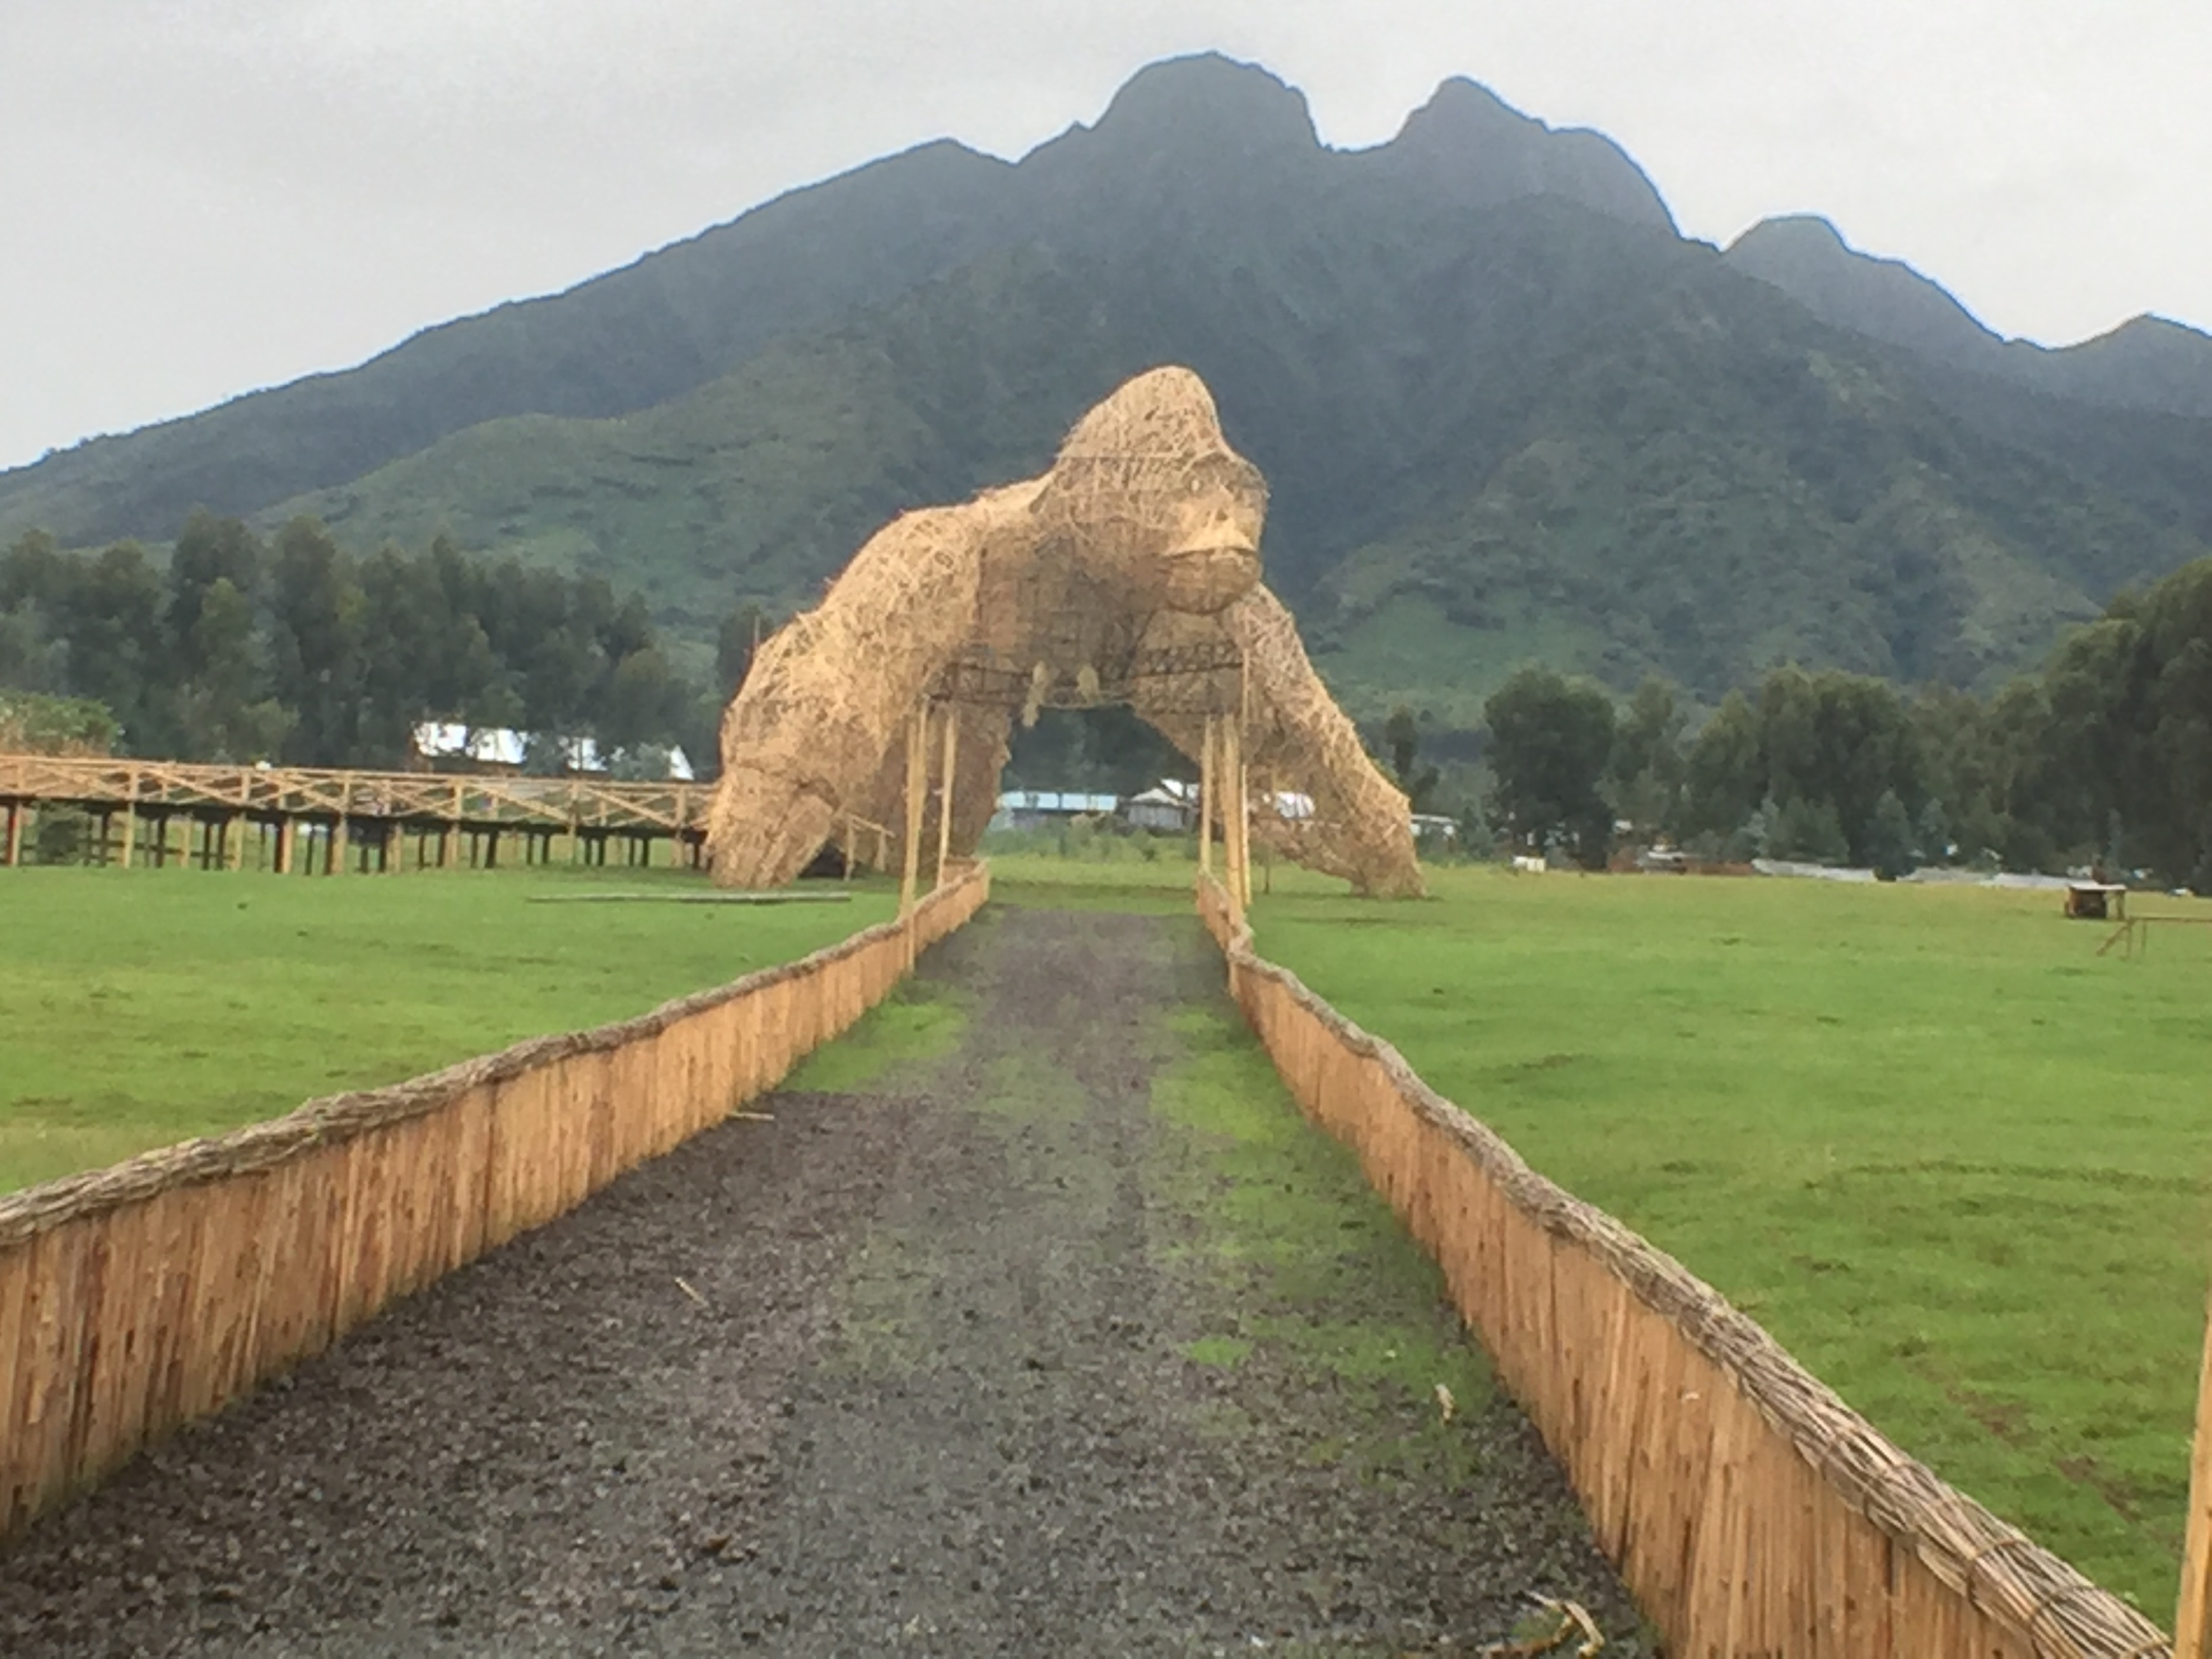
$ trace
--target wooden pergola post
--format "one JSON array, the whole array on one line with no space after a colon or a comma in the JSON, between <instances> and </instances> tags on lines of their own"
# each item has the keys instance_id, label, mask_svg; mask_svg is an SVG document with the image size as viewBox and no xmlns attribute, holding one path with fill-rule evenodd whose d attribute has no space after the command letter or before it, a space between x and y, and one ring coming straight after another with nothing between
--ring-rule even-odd
<instances>
[{"instance_id":1,"label":"wooden pergola post","mask_svg":"<svg viewBox=\"0 0 2212 1659\"><path fill-rule=\"evenodd\" d=\"M928 769L927 748L928 710L926 702L916 708L908 723L905 803L905 830L899 915L902 920L911 913L915 904L918 878L921 837L923 830Z\"/></svg>"},{"instance_id":2,"label":"wooden pergola post","mask_svg":"<svg viewBox=\"0 0 2212 1659\"><path fill-rule=\"evenodd\" d=\"M1237 815L1238 857L1237 877L1240 905L1249 909L1253 899L1251 842L1251 814L1249 763L1245 758L1243 735L1240 729L1237 745L1238 759L1234 792Z\"/></svg>"},{"instance_id":3,"label":"wooden pergola post","mask_svg":"<svg viewBox=\"0 0 2212 1659\"><path fill-rule=\"evenodd\" d=\"M329 840L325 873L333 876L345 873L346 859L349 849L349 824L346 817L341 816L334 820Z\"/></svg>"},{"instance_id":4,"label":"wooden pergola post","mask_svg":"<svg viewBox=\"0 0 2212 1659\"><path fill-rule=\"evenodd\" d=\"M1241 732L1238 721L1224 718L1221 722L1215 771L1223 792L1220 811L1224 833L1224 877L1234 912L1240 920L1248 901L1243 867L1244 805L1240 787L1243 773Z\"/></svg>"},{"instance_id":5,"label":"wooden pergola post","mask_svg":"<svg viewBox=\"0 0 2212 1659\"><path fill-rule=\"evenodd\" d=\"M276 829L275 872L283 876L291 872L295 837L295 823L289 814L282 814L277 820Z\"/></svg>"},{"instance_id":6,"label":"wooden pergola post","mask_svg":"<svg viewBox=\"0 0 2212 1659\"><path fill-rule=\"evenodd\" d=\"M957 707L948 702L944 714L945 726L942 751L942 780L935 885L942 887L946 880L946 866L949 860L954 806L954 783L957 766L958 721Z\"/></svg>"},{"instance_id":7,"label":"wooden pergola post","mask_svg":"<svg viewBox=\"0 0 2212 1659\"><path fill-rule=\"evenodd\" d=\"M135 768L127 774L126 799L122 810L124 819L119 863L127 870L132 865L136 836L137 799L138 789L138 774Z\"/></svg>"},{"instance_id":8,"label":"wooden pergola post","mask_svg":"<svg viewBox=\"0 0 2212 1659\"><path fill-rule=\"evenodd\" d=\"M17 866L21 860L21 834L24 809L19 803L10 801L6 807L5 863L9 868Z\"/></svg>"},{"instance_id":9,"label":"wooden pergola post","mask_svg":"<svg viewBox=\"0 0 2212 1659\"><path fill-rule=\"evenodd\" d=\"M2208 1299L2208 1326L2200 1370L2199 1392L2191 1466L2191 1486L2183 1564L2176 1618L2173 1659L2212 1659L2212 1299Z\"/></svg>"},{"instance_id":10,"label":"wooden pergola post","mask_svg":"<svg viewBox=\"0 0 2212 1659\"><path fill-rule=\"evenodd\" d=\"M1249 762L1246 740L1250 718L1250 677L1249 659L1239 658L1239 705L1236 724L1236 763L1231 781L1236 817L1237 854L1236 878L1239 908L1249 911L1252 900L1250 842L1251 816Z\"/></svg>"},{"instance_id":11,"label":"wooden pergola post","mask_svg":"<svg viewBox=\"0 0 2212 1659\"><path fill-rule=\"evenodd\" d=\"M1217 716L1210 713L1206 716L1201 744L1199 831L1199 867L1201 877L1212 872L1212 825L1215 804L1215 761Z\"/></svg>"}]
</instances>

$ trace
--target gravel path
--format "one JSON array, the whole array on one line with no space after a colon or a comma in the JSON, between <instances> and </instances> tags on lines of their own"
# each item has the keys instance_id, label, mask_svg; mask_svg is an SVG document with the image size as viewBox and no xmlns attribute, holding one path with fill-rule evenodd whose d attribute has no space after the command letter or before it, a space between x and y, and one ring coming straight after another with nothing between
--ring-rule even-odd
<instances>
[{"instance_id":1,"label":"gravel path","mask_svg":"<svg viewBox=\"0 0 2212 1659\"><path fill-rule=\"evenodd\" d=\"M1525 1421L1503 1401L1471 1397L1448 1426L1432 1402L1263 1340L1209 1351L1210 1333L1393 1320L1480 1375L1433 1293L1322 1274L1298 1308L1274 1305L1273 1279L1200 1270L1230 1193L1200 1134L1162 1118L1161 1079L1232 1046L1216 962L1190 920L994 908L927 961L925 980L966 1009L957 1049L884 1073L864 1093L781 1093L761 1104L775 1121L726 1124L369 1325L334 1352L148 1456L0 1556L0 1651L13 1656L160 1654L724 1654L750 1645L787 1654L1474 1652L1504 1636L1535 1591L1580 1598L1600 1617L1613 1655L1641 1653L1634 1615Z\"/></svg>"}]
</instances>

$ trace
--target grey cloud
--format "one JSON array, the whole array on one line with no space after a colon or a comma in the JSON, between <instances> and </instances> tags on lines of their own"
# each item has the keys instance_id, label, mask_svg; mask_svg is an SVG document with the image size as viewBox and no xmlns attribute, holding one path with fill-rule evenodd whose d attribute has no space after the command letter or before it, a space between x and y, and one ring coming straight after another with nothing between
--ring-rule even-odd
<instances>
[{"instance_id":1,"label":"grey cloud","mask_svg":"<svg viewBox=\"0 0 2212 1659\"><path fill-rule=\"evenodd\" d=\"M1769 0L1371 0L1356 6L1310 0L0 0L0 465L364 356L444 318L572 283L797 185L941 134L1010 156L1100 111L1118 83L1149 58L1208 46L1264 63L1306 91L1325 138L1345 146L1381 142L1449 75L1467 74L1553 125L1592 125L1619 140L1652 174L1686 233L1723 242L1769 213L1817 210L1869 250L1910 259L2000 330L2053 341L2081 337L2144 309L2212 324L2212 128L2200 112L2212 75L2212 10L2188 1L1856 0L1849 7Z\"/></svg>"}]
</instances>

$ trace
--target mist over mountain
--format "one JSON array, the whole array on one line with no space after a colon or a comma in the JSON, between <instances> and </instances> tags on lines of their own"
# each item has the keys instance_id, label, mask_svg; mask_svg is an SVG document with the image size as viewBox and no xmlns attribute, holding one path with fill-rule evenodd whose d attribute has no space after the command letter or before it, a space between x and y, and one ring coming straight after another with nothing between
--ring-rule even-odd
<instances>
[{"instance_id":1,"label":"mist over mountain","mask_svg":"<svg viewBox=\"0 0 2212 1659\"><path fill-rule=\"evenodd\" d=\"M1447 81L1389 143L1352 152L1322 146L1302 96L1262 70L1208 56L1158 64L1131 80L1101 117L1007 164L947 143L923 146L792 195L569 291L433 328L379 358L0 475L0 539L38 526L75 544L171 536L193 505L271 521L312 511L356 548L432 537L642 587L664 625L697 640L742 600L797 607L890 514L1039 469L1073 418L1126 376L1164 361L1188 362L1213 386L1230 435L1269 476L1268 575L1295 606L1323 672L1358 713L1408 701L1448 727L1474 726L1481 697L1517 662L1537 657L1625 686L1656 669L1710 699L1783 660L1977 684L2035 657L2120 586L2167 572L2212 544L2212 339L2152 319L2060 352L2001 339L1910 267L1856 253L1821 220L1771 220L1723 252L1680 236L1651 180L1609 139L1531 120L1471 81Z\"/></svg>"}]
</instances>

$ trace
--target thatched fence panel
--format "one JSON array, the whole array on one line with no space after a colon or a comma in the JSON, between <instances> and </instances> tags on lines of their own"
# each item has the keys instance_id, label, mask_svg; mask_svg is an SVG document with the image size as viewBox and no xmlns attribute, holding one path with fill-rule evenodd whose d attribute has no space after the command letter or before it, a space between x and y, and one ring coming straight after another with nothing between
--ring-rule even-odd
<instances>
[{"instance_id":1,"label":"thatched fence panel","mask_svg":"<svg viewBox=\"0 0 2212 1659\"><path fill-rule=\"evenodd\" d=\"M313 1101L283 1118L0 1198L0 1539L148 1443L314 1353L391 1303L569 1208L633 1165L670 1149L777 1083L803 1054L847 1029L898 982L921 951L969 920L989 895L988 868L975 865L925 898L908 918L868 929L817 953L594 1031L534 1040L394 1087Z\"/></svg>"},{"instance_id":2,"label":"thatched fence panel","mask_svg":"<svg viewBox=\"0 0 2212 1659\"><path fill-rule=\"evenodd\" d=\"M1198 910L1224 954L1231 991L1305 1113L1356 1151L1370 1181L1438 1261L1455 1303L1577 1488L1598 1540L1679 1659L2148 1659L2172 1645L2148 1620L1907 1457L1711 1288L1628 1229L1536 1174L1497 1135L1425 1085L1393 1048L1349 1023L1288 972L1259 958L1224 889L1202 875Z\"/></svg>"}]
</instances>

